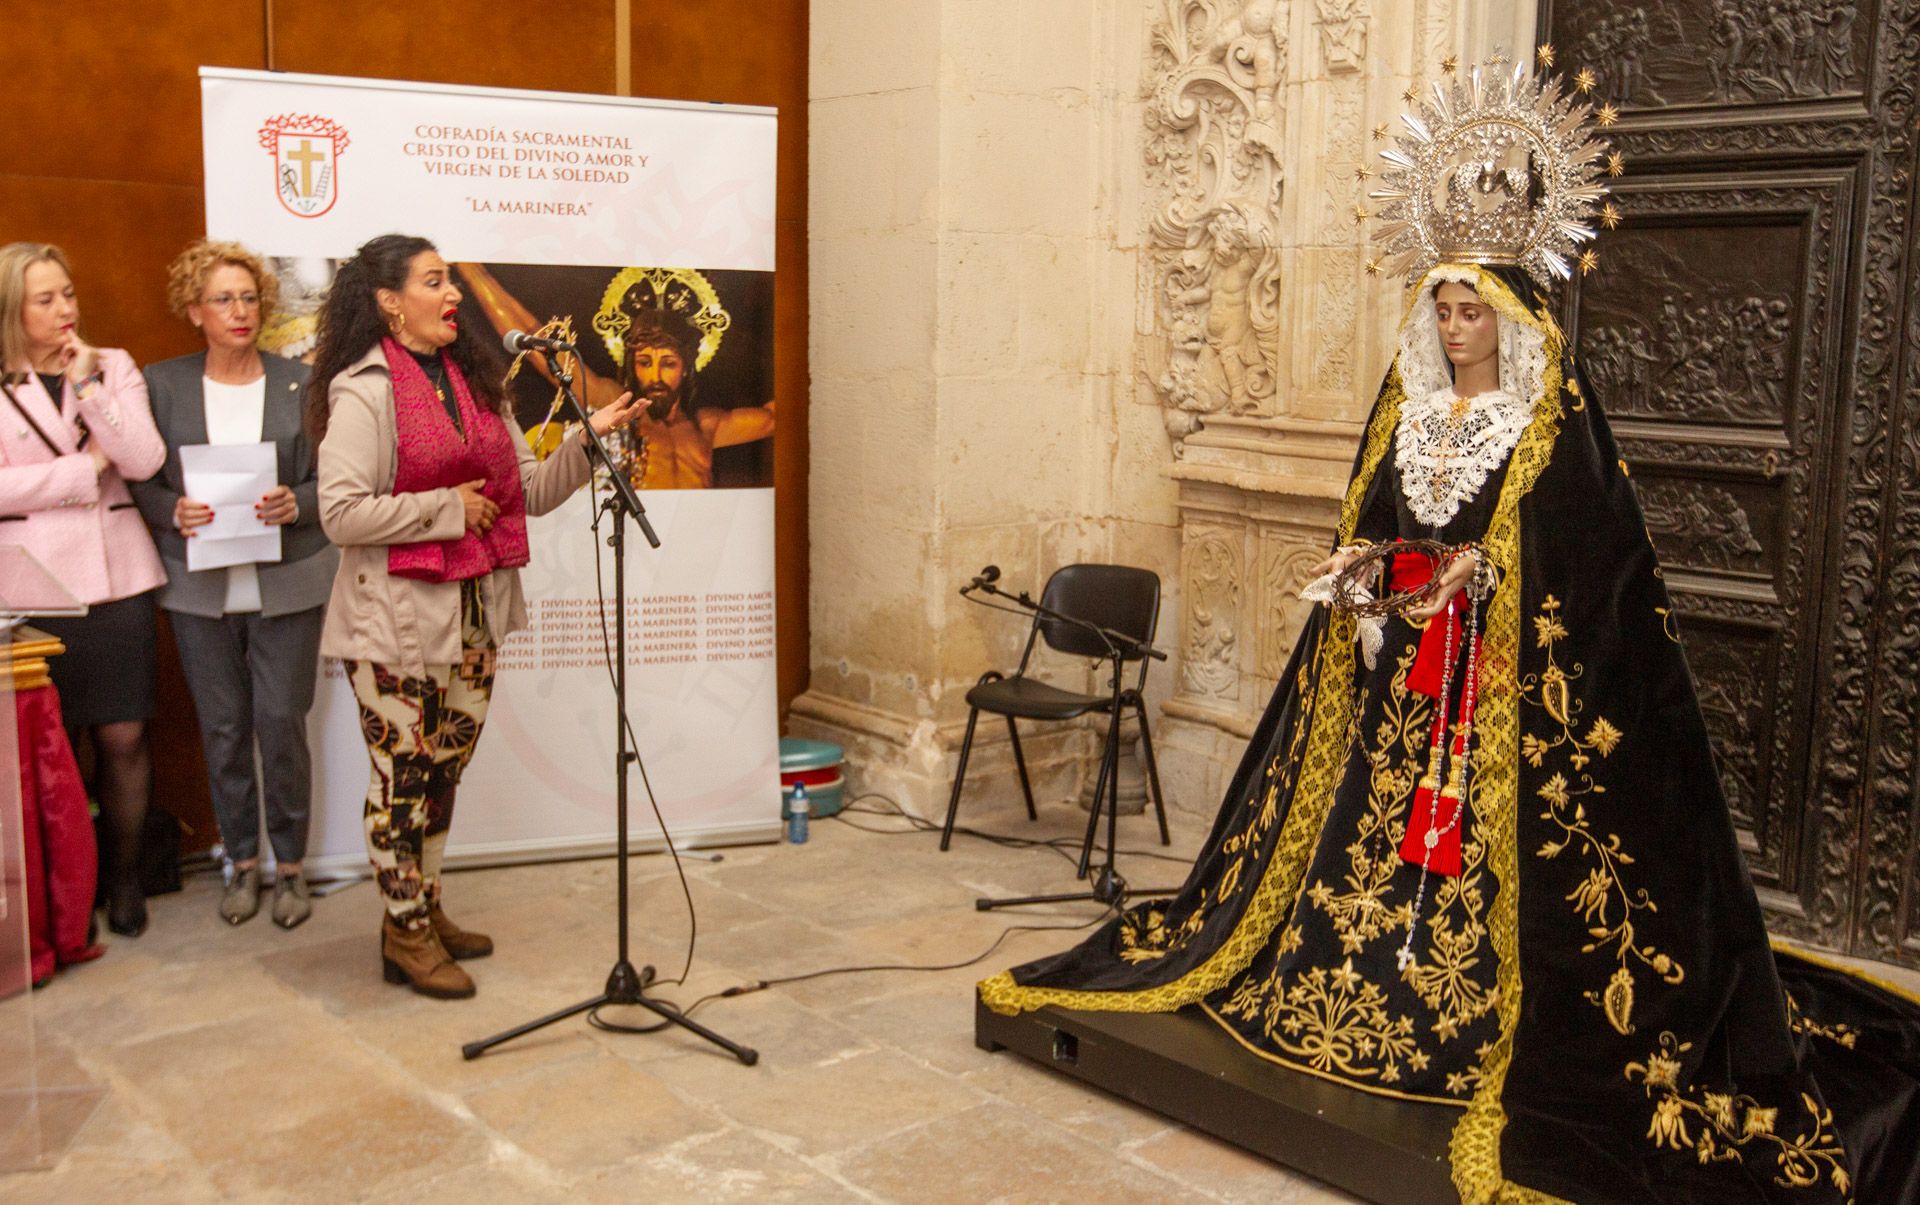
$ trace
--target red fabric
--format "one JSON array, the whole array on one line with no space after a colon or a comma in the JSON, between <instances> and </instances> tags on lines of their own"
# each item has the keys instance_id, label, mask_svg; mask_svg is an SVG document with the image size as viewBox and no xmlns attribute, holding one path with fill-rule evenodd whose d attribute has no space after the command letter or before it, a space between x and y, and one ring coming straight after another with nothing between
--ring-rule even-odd
<instances>
[{"instance_id":1,"label":"red fabric","mask_svg":"<svg viewBox=\"0 0 1920 1205\"><path fill-rule=\"evenodd\" d=\"M1441 689L1448 631L1450 627L1456 653L1462 646L1464 630L1456 609L1450 605L1444 618L1437 616L1426 623L1414 664L1408 675L1408 690L1437 699ZM1396 553L1391 561L1390 588L1395 594L1417 589L1433 579L1435 559L1421 552Z\"/></svg>"},{"instance_id":2,"label":"red fabric","mask_svg":"<svg viewBox=\"0 0 1920 1205\"><path fill-rule=\"evenodd\" d=\"M1402 859L1414 865L1425 865L1431 872L1454 877L1462 873L1461 825L1455 822L1451 832L1441 832L1430 858L1424 842L1430 827L1444 829L1452 822L1460 805L1457 800L1440 797L1436 790L1417 788L1412 812L1399 852ZM1408 690L1439 700L1442 691L1449 634L1457 657L1466 636L1455 596L1442 614L1426 622L1415 660L1407 676ZM1399 552L1390 561L1389 586L1397 594L1417 589L1432 580L1436 565L1435 558L1419 552ZM1459 756L1462 748L1457 731L1452 738L1454 756ZM1437 821L1434 810L1443 802Z\"/></svg>"},{"instance_id":3,"label":"red fabric","mask_svg":"<svg viewBox=\"0 0 1920 1205\"><path fill-rule=\"evenodd\" d=\"M62 722L58 692L50 684L14 693L19 755L20 795L33 981L44 980L58 967L99 958L105 948L87 942L96 885L97 859L94 832L84 785Z\"/></svg>"},{"instance_id":4,"label":"red fabric","mask_svg":"<svg viewBox=\"0 0 1920 1205\"><path fill-rule=\"evenodd\" d=\"M1416 866L1425 865L1430 872L1451 877L1460 875L1462 867L1462 830L1465 818L1456 819L1462 806L1460 801L1447 796L1436 797L1437 793L1420 787L1416 792L1415 802L1399 852L1402 859ZM1430 827L1445 830L1450 823L1453 829L1440 832L1430 860L1426 853L1425 839ZM1463 743L1457 732L1453 739L1453 757L1462 756ZM1439 806L1439 816L1435 818L1436 801Z\"/></svg>"},{"instance_id":5,"label":"red fabric","mask_svg":"<svg viewBox=\"0 0 1920 1205\"><path fill-rule=\"evenodd\" d=\"M459 581L483 576L498 568L519 568L530 562L524 495L513 436L500 415L477 405L459 367L449 358L442 360L461 416L464 433L456 431L433 386L412 356L392 338L382 340L393 386L398 457L393 491L397 494L453 488L470 481L484 480L483 494L500 507L493 526L483 535L468 529L455 539L389 545L389 574L429 582Z\"/></svg>"},{"instance_id":6,"label":"red fabric","mask_svg":"<svg viewBox=\"0 0 1920 1205\"><path fill-rule=\"evenodd\" d=\"M814 770L782 771L780 775L781 782L784 787L790 787L797 783L803 783L809 787L836 785L842 781L841 766L837 765Z\"/></svg>"}]
</instances>

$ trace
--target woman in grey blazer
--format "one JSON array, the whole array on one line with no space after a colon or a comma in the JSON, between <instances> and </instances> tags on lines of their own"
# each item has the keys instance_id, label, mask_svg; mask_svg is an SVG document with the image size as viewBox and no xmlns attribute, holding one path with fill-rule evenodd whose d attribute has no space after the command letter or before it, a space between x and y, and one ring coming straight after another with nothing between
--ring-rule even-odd
<instances>
[{"instance_id":1,"label":"woman in grey blazer","mask_svg":"<svg viewBox=\"0 0 1920 1205\"><path fill-rule=\"evenodd\" d=\"M311 762L304 723L314 697L322 619L339 557L319 526L314 452L302 429L301 400L309 369L304 364L258 351L257 342L277 295L277 281L260 257L240 244L199 241L188 247L169 268L169 304L202 332L207 350L148 366L145 376L155 418L168 452L161 471L132 490L156 540L169 578L158 600L169 616L199 718L216 817L235 872L221 899L220 914L231 924L243 923L258 911L262 875L259 850L262 805L277 869L271 912L277 924L290 929L311 915L302 869L311 805ZM276 445L279 484L253 505L262 521L282 527L280 561L189 572L186 543L214 516L212 508L185 495L180 450L187 445L263 443ZM264 782L256 778L253 747L257 739Z\"/></svg>"}]
</instances>

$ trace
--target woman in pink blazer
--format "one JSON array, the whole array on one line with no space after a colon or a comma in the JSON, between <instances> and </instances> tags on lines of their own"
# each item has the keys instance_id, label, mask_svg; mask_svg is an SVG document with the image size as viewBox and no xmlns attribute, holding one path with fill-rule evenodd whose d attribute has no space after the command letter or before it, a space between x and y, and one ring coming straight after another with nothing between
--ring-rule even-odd
<instances>
[{"instance_id":1,"label":"woman in pink blazer","mask_svg":"<svg viewBox=\"0 0 1920 1205\"><path fill-rule=\"evenodd\" d=\"M49 244L13 243L0 248L0 544L20 545L90 609L85 618L35 620L69 649L50 663L69 737L78 745L91 737L96 755L95 794L101 805L106 853L109 928L132 937L146 928L146 910L138 876L139 842L150 792L152 765L144 726L154 707L155 612L152 591L165 581L164 570L125 481L146 479L160 468L166 451L151 416L142 375L126 351L93 348L78 334L79 310L67 259L60 249ZM11 570L0 570L0 604L26 596L27 587Z\"/></svg>"}]
</instances>

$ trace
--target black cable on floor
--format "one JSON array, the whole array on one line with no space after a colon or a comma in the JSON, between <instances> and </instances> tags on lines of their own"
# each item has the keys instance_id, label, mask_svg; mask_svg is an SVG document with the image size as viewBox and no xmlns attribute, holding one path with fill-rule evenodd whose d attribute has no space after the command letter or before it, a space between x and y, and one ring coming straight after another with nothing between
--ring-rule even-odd
<instances>
[{"instance_id":1,"label":"black cable on floor","mask_svg":"<svg viewBox=\"0 0 1920 1205\"><path fill-rule=\"evenodd\" d=\"M841 814L830 818L862 831L882 835L904 835L939 832L943 826L907 813L898 802L882 793L870 792L858 796L844 807ZM974 837L1005 848L1051 848L1077 866L1077 856L1066 851L1079 849L1081 842L1070 837L1034 838L957 826L954 834ZM897 818L908 822L909 828L884 829L855 823L843 818L846 813ZM1116 855L1151 859L1190 865L1194 858L1149 850L1117 849ZM889 810L860 808L854 805L870 799L885 802Z\"/></svg>"}]
</instances>

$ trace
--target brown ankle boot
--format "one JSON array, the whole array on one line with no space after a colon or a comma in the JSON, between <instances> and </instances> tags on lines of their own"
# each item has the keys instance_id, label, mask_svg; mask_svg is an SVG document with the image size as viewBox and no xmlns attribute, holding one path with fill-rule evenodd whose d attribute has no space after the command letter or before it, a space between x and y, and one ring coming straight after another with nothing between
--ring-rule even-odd
<instances>
[{"instance_id":1,"label":"brown ankle boot","mask_svg":"<svg viewBox=\"0 0 1920 1205\"><path fill-rule=\"evenodd\" d=\"M453 962L429 925L410 930L397 925L389 914L383 921L381 946L384 979L389 983L410 985L414 992L434 998L451 999L472 997L476 990L473 980Z\"/></svg>"},{"instance_id":2,"label":"brown ankle boot","mask_svg":"<svg viewBox=\"0 0 1920 1205\"><path fill-rule=\"evenodd\" d=\"M429 917L432 930L449 955L456 960L484 957L491 954L494 948L492 940L486 935L462 929L448 918L437 902L430 907Z\"/></svg>"}]
</instances>

